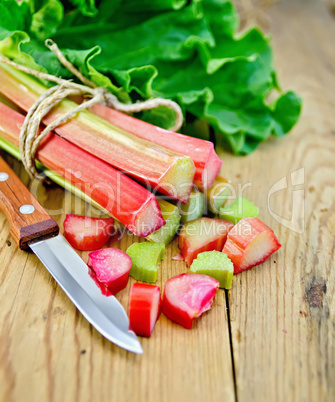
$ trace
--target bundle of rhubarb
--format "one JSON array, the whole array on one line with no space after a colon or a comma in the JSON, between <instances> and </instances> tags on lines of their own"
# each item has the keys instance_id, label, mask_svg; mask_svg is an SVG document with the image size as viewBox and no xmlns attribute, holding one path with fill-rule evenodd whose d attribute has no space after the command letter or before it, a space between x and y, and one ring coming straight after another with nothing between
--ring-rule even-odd
<instances>
[{"instance_id":1,"label":"bundle of rhubarb","mask_svg":"<svg viewBox=\"0 0 335 402\"><path fill-rule=\"evenodd\" d=\"M36 157L45 167L53 171L76 187L89 198L96 202L138 236L148 236L163 226L165 222L154 194L158 192L177 202L187 203L194 183L204 189L211 187L219 171L222 163L216 154L212 143L161 129L101 105L94 108L100 116L85 110L79 113L65 124L57 127L39 146ZM19 132L24 120L24 115L47 88L29 76L5 64L0 64L0 92L11 102L10 106L0 102L0 113L1 123L0 134L6 149L16 153L19 145ZM42 123L48 124L54 120L56 116L76 107L75 103L65 99L47 114ZM162 202L163 209L171 208L170 204ZM14 110L13 105L21 111Z\"/></svg>"}]
</instances>

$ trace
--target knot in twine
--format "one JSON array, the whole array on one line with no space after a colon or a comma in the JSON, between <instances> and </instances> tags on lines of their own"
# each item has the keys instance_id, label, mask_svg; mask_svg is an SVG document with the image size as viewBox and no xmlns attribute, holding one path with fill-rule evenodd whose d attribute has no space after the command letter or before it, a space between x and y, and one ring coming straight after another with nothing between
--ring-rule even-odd
<instances>
[{"instance_id":1,"label":"knot in twine","mask_svg":"<svg viewBox=\"0 0 335 402\"><path fill-rule=\"evenodd\" d=\"M35 165L35 154L41 141L52 131L58 126L65 123L79 112L90 107L95 104L99 103L108 106L125 113L134 113L155 108L159 106L165 106L174 110L176 117L176 122L169 130L176 131L182 126L183 120L183 116L180 106L175 102L171 100L162 98L155 98L132 104L125 104L120 102L115 95L109 92L106 88L100 87L86 77L75 67L67 60L56 44L51 39L47 39L45 43L48 48L56 55L60 62L80 80L84 85L80 84L22 66L0 55L0 61L10 65L26 73L41 79L57 83L56 85L50 88L42 94L29 110L26 116L21 130L19 139L20 153L24 167L32 179L36 178L38 175ZM43 118L48 114L51 109L68 96L81 96L90 98L70 111L60 116L46 127L40 133L40 125Z\"/></svg>"}]
</instances>

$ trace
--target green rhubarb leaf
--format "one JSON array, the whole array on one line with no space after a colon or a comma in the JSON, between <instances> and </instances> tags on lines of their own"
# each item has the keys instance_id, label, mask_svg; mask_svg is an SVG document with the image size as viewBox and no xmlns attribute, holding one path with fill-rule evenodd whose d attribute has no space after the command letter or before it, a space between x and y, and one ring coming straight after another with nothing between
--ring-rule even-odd
<instances>
[{"instance_id":1,"label":"green rhubarb leaf","mask_svg":"<svg viewBox=\"0 0 335 402\"><path fill-rule=\"evenodd\" d=\"M97 45L92 48L87 50L81 50L61 49L66 58L74 65L77 67L80 72L99 86L104 87L117 96L121 101L128 102L130 98L125 90L113 84L110 78L96 70L91 64L92 60L101 52L101 48ZM21 54L33 60L37 60L39 64L36 68L46 71L50 74L69 79L75 78L74 77L71 72L62 65L57 58L45 45L33 40L27 40L22 43L21 50L22 48Z\"/></svg>"},{"instance_id":2,"label":"green rhubarb leaf","mask_svg":"<svg viewBox=\"0 0 335 402\"><path fill-rule=\"evenodd\" d=\"M134 114L134 117L136 117L151 124L161 127L165 129L168 129L174 125L176 121L176 115L175 111L168 107L164 106L160 106L153 109Z\"/></svg>"},{"instance_id":3,"label":"green rhubarb leaf","mask_svg":"<svg viewBox=\"0 0 335 402\"><path fill-rule=\"evenodd\" d=\"M181 223L183 224L189 221L197 219L203 216L205 209L205 197L203 193L199 191L193 190L192 191L190 195L189 202L186 204L179 204L179 208L181 216Z\"/></svg>"},{"instance_id":4,"label":"green rhubarb leaf","mask_svg":"<svg viewBox=\"0 0 335 402\"><path fill-rule=\"evenodd\" d=\"M30 30L38 39L42 41L52 36L57 30L63 20L64 9L62 3L58 0L46 0L38 11L33 14L31 23Z\"/></svg>"},{"instance_id":5,"label":"green rhubarb leaf","mask_svg":"<svg viewBox=\"0 0 335 402\"><path fill-rule=\"evenodd\" d=\"M190 270L193 273L204 274L212 277L219 281L220 285L220 288L230 289L231 288L234 270L233 264L226 254L219 251L209 251L198 254L197 258L193 261Z\"/></svg>"},{"instance_id":6,"label":"green rhubarb leaf","mask_svg":"<svg viewBox=\"0 0 335 402\"><path fill-rule=\"evenodd\" d=\"M149 18L143 20L120 30L114 28L115 20L128 18L128 14L124 10L111 17L109 23L93 31L88 25L90 31L88 36L83 27L80 35L69 36L67 30L64 35L61 30L55 38L61 47L67 47L70 39L71 47L78 49L89 48L98 43L103 49L102 55L95 60L94 67L103 72L109 72L116 69L125 70L151 65L158 66L159 61L184 60L194 56L197 48L203 44L214 45L213 37L207 26L206 21L195 13L193 7L188 6L178 10L165 12L152 15L149 11Z\"/></svg>"},{"instance_id":7,"label":"green rhubarb leaf","mask_svg":"<svg viewBox=\"0 0 335 402\"><path fill-rule=\"evenodd\" d=\"M138 0L126 0L124 4L125 11L133 12L134 9L138 10L139 13L145 13L154 11L154 12L170 10L172 9L176 10L180 9L186 5L187 0L161 0L157 1L149 0L141 0L140 7L139 6Z\"/></svg>"},{"instance_id":8,"label":"green rhubarb leaf","mask_svg":"<svg viewBox=\"0 0 335 402\"><path fill-rule=\"evenodd\" d=\"M302 106L302 99L298 95L293 92L289 91L281 96L274 104L274 109L272 113L273 118L275 123L274 128L274 135L278 137L282 136L289 131L290 131L296 122L296 116L300 114Z\"/></svg>"},{"instance_id":9,"label":"green rhubarb leaf","mask_svg":"<svg viewBox=\"0 0 335 402\"><path fill-rule=\"evenodd\" d=\"M5 56L19 64L33 69L39 71L47 71L41 65L35 62L35 59L28 54L21 50L23 45L30 41L28 34L22 31L17 31L9 32L4 30L0 28L0 46L0 54Z\"/></svg>"},{"instance_id":10,"label":"green rhubarb leaf","mask_svg":"<svg viewBox=\"0 0 335 402\"><path fill-rule=\"evenodd\" d=\"M69 0L72 5L77 6L78 10L85 16L91 17L95 16L98 12L97 8L95 6L95 0Z\"/></svg>"},{"instance_id":11,"label":"green rhubarb leaf","mask_svg":"<svg viewBox=\"0 0 335 402\"><path fill-rule=\"evenodd\" d=\"M23 2L19 6L15 0L0 0L0 14L2 17L0 20L0 53L14 61L30 68L65 78L73 78L73 74L62 65L57 58L44 44L44 40L56 32L63 19L63 5L57 0L47 0L38 5L37 2L32 2L32 12L27 3ZM129 102L130 98L126 90L113 84L110 78L96 70L91 63L92 59L98 55L101 51L100 46L93 46L92 48L84 50L61 49L67 59L73 64L86 76L98 85L107 88L121 100L125 102Z\"/></svg>"},{"instance_id":12,"label":"green rhubarb leaf","mask_svg":"<svg viewBox=\"0 0 335 402\"><path fill-rule=\"evenodd\" d=\"M220 219L226 220L231 222L235 224L238 223L242 219L250 217L257 217L259 212L259 208L252 203L252 202L247 199L243 197L237 197L235 201L229 205L222 208L220 208Z\"/></svg>"},{"instance_id":13,"label":"green rhubarb leaf","mask_svg":"<svg viewBox=\"0 0 335 402\"><path fill-rule=\"evenodd\" d=\"M18 3L14 0L0 0L0 53L14 61L25 66L39 70L44 70L35 61L32 57L24 53L21 49L22 45L30 40L29 36L27 32L31 24L32 16L28 3L24 2Z\"/></svg>"},{"instance_id":14,"label":"green rhubarb leaf","mask_svg":"<svg viewBox=\"0 0 335 402\"><path fill-rule=\"evenodd\" d=\"M195 130L195 121L202 121L214 129L216 142L239 156L251 153L264 141L272 135L279 137L289 132L297 121L301 112L301 100L294 92L281 93L274 67L270 38L255 27L240 34L238 14L232 2L227 0L145 0L141 2L133 0L100 0L96 7L94 0L72 0L62 3L66 12L63 19L60 13L60 0L33 0L19 4L14 0L0 0L0 52L23 64L35 66L52 74L69 78L73 78L44 45L43 40L49 33L69 59L87 76L98 85L104 86L125 102L159 96L176 100L185 114L186 119L183 129L187 134L213 140L209 130ZM176 115L164 107L140 113L137 117L162 127L172 127ZM278 92L277 100L271 104L266 101L272 91ZM54 14L50 11L53 7L57 10Z\"/></svg>"},{"instance_id":15,"label":"green rhubarb leaf","mask_svg":"<svg viewBox=\"0 0 335 402\"><path fill-rule=\"evenodd\" d=\"M172 241L175 236L180 225L181 218L178 207L172 204L165 200L159 198L158 201L163 217L166 222L164 226L159 229L148 236L147 239L156 243L163 243L167 245Z\"/></svg>"},{"instance_id":16,"label":"green rhubarb leaf","mask_svg":"<svg viewBox=\"0 0 335 402\"><path fill-rule=\"evenodd\" d=\"M113 75L121 86L125 89L126 92L130 93L134 90L141 96L144 98L148 98L152 95L152 91L151 87L154 79L157 75L157 69L153 66L147 66L139 67L126 70L121 70L113 69L112 71Z\"/></svg>"},{"instance_id":17,"label":"green rhubarb leaf","mask_svg":"<svg viewBox=\"0 0 335 402\"><path fill-rule=\"evenodd\" d=\"M135 279L145 282L156 282L158 277L158 265L160 261L164 259L165 249L165 245L161 243L153 243L146 242L142 243L135 243L130 246L127 250L127 254L131 257L132 261L132 267L130 273Z\"/></svg>"},{"instance_id":18,"label":"green rhubarb leaf","mask_svg":"<svg viewBox=\"0 0 335 402\"><path fill-rule=\"evenodd\" d=\"M2 40L9 35L7 34L17 30L21 30L23 31L29 28L31 21L31 15L28 3L26 2L18 2L14 0L0 0L0 13L1 17L0 22L0 40Z\"/></svg>"}]
</instances>

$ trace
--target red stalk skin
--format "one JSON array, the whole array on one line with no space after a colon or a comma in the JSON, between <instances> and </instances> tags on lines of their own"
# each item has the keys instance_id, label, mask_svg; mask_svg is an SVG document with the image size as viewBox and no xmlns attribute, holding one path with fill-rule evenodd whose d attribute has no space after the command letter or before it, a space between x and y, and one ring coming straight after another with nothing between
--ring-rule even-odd
<instances>
[{"instance_id":1,"label":"red stalk skin","mask_svg":"<svg viewBox=\"0 0 335 402\"><path fill-rule=\"evenodd\" d=\"M161 305L160 288L157 286L139 283L134 283L131 288L130 292L129 305L129 313L130 329L134 331L137 335L146 337L150 337L154 328L151 323L153 319L151 315L153 306L155 302L155 295L157 299L159 293L159 305L157 309L157 314L154 323L156 323L159 317L161 310Z\"/></svg>"},{"instance_id":2,"label":"red stalk skin","mask_svg":"<svg viewBox=\"0 0 335 402\"><path fill-rule=\"evenodd\" d=\"M186 329L191 329L194 317L192 317L184 311L175 307L172 303L171 305L164 292L162 306L162 312L171 320L182 326Z\"/></svg>"},{"instance_id":3,"label":"red stalk skin","mask_svg":"<svg viewBox=\"0 0 335 402\"><path fill-rule=\"evenodd\" d=\"M230 222L226 221L215 220L221 222L225 224L227 229L225 233L223 233L221 237L217 238L201 247L196 249L192 249L192 245L187 240L184 236L179 235L178 242L179 247L181 251L180 254L185 262L186 262L187 266L191 266L194 259L201 253L207 251L211 251L215 250L217 251L221 251L223 247L226 242L228 233L234 225ZM204 219L203 217L199 219ZM210 219L209 217L205 219Z\"/></svg>"},{"instance_id":4,"label":"red stalk skin","mask_svg":"<svg viewBox=\"0 0 335 402\"><path fill-rule=\"evenodd\" d=\"M186 262L187 266L191 266L193 260L197 258L198 254L199 254L206 251L212 251L214 250L221 251L225 242L227 237L221 237L221 238L214 240L210 242L204 246L196 250L192 250L190 245L189 245L187 241L182 241L179 243L183 244L178 246L181 248L181 254L183 258L184 261Z\"/></svg>"},{"instance_id":5,"label":"red stalk skin","mask_svg":"<svg viewBox=\"0 0 335 402\"><path fill-rule=\"evenodd\" d=\"M147 186L149 184L154 190L170 196L180 202L187 203L192 189L192 182L182 188L188 191L183 197L179 197L171 187L164 188L164 176L173 165L179 161L184 155L173 153L168 149L159 146L155 148L152 143L137 137L130 133L123 132L121 142L117 139L112 143L102 134L113 129L111 124L88 111L84 110L65 123L55 128L55 133L80 148L133 177ZM0 65L1 81L6 83L0 87L0 91L14 103L27 112L40 96L40 92L27 86L27 91L21 91L26 85L21 83ZM43 119L44 124L50 124L58 117L69 111L64 104L59 103ZM96 120L91 124L90 114Z\"/></svg>"},{"instance_id":6,"label":"red stalk skin","mask_svg":"<svg viewBox=\"0 0 335 402\"><path fill-rule=\"evenodd\" d=\"M222 162L215 151L213 143L208 141L169 131L140 120L111 108L100 104L91 106L90 111L112 124L141 138L177 152L191 157L196 167L196 172L194 177L194 181L197 186L203 189L210 188L213 184L215 177L219 174Z\"/></svg>"},{"instance_id":7,"label":"red stalk skin","mask_svg":"<svg viewBox=\"0 0 335 402\"><path fill-rule=\"evenodd\" d=\"M67 214L63 223L64 229L64 236L73 248L83 251L88 251L100 249L111 237L114 232L114 218L97 218L85 216L80 216L72 214ZM78 233L78 229L80 230L81 225L86 232L90 225L91 233ZM73 227L74 225L80 227Z\"/></svg>"},{"instance_id":8,"label":"red stalk skin","mask_svg":"<svg viewBox=\"0 0 335 402\"><path fill-rule=\"evenodd\" d=\"M48 168L54 171L60 176L64 178L103 207L137 236L144 237L163 226L165 223L155 196L143 187L108 164L65 140L51 133L40 145L35 157ZM19 148L19 132L24 120L24 116L0 102L0 119L1 123L0 132L1 136L15 146ZM142 228L137 228L136 223L146 208L151 208L154 212L152 219L154 223L150 222Z\"/></svg>"},{"instance_id":9,"label":"red stalk skin","mask_svg":"<svg viewBox=\"0 0 335 402\"><path fill-rule=\"evenodd\" d=\"M257 218L253 217L243 219L235 225L233 229L228 233L227 240L222 250L222 252L226 253L234 265L234 274L240 273L262 263L281 247L281 246L272 229L270 228L260 220ZM259 260L251 264L246 264L248 253L248 246L252 247L251 242L257 238L260 234L265 234L267 238L272 244ZM243 229L247 225L249 226L243 230Z\"/></svg>"},{"instance_id":10,"label":"red stalk skin","mask_svg":"<svg viewBox=\"0 0 335 402\"><path fill-rule=\"evenodd\" d=\"M194 318L200 317L203 313L211 308L215 296L219 289L219 282L213 278L207 276L202 274L184 273L171 278L166 282L164 290L162 305L162 311L168 318L187 329L191 329ZM167 295L167 288L172 285L173 286L174 281L179 280L179 278L189 278L193 276L194 278L195 276L202 281L211 282L210 290L209 288L206 293L200 296L204 296L200 299L195 300L200 302L196 309L194 306L192 313L188 312L180 306L176 305L176 299L174 304L172 300L174 296ZM186 297L184 292L182 297ZM199 299L199 293L197 296ZM193 299L191 303L194 303Z\"/></svg>"}]
</instances>

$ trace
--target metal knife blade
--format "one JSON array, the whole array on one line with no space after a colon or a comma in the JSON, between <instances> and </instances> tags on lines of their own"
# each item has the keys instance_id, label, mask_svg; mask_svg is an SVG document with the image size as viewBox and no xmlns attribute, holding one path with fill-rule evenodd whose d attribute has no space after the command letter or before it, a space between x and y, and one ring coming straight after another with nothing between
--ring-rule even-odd
<instances>
[{"instance_id":1,"label":"metal knife blade","mask_svg":"<svg viewBox=\"0 0 335 402\"><path fill-rule=\"evenodd\" d=\"M41 261L85 318L106 338L117 345L127 350L138 354L143 353L141 345L133 331L129 330L129 321L126 313L123 307L114 296L107 297L103 295L92 279L87 273L87 266L83 261L67 242L63 236L59 235L45 240L30 243L29 247Z\"/></svg>"}]
</instances>

